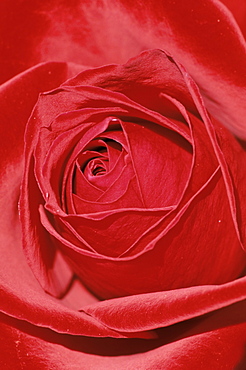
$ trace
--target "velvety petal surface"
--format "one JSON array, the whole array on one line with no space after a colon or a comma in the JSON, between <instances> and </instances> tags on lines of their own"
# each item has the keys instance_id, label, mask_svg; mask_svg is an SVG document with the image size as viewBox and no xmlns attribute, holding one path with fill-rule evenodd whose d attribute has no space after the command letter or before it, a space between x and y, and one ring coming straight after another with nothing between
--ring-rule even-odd
<instances>
[{"instance_id":1,"label":"velvety petal surface","mask_svg":"<svg viewBox=\"0 0 246 370\"><path fill-rule=\"evenodd\" d=\"M244 260L246 204L243 146L221 127L220 122L245 140L245 42L242 36L245 31L245 2L237 0L217 0L150 1L106 0L93 2L76 0L72 1L4 0L0 4L0 28L3 35L0 42L0 79L4 81L27 68L32 68L0 86L1 110L0 155L1 161L0 184L0 224L1 228L0 295L0 367L8 369L34 368L39 369L163 369L245 369L246 359L245 293ZM179 200L168 194L179 206L175 213L175 205L139 212L144 203L138 196L136 183L130 188L135 207L128 215L124 209L117 212L107 192L101 200L111 201L111 206L99 212L84 215L92 210L89 203L105 186L93 179L94 192L85 205L77 195L67 196L72 187L73 173L70 166L66 173L63 192L58 186L57 177L62 168L62 160L53 166L52 160L64 151L70 155L69 146L78 143L82 109L89 131L95 122L103 121L107 115L119 117L127 122L137 113L142 120L155 122L183 137L194 157L191 166L196 176L188 176L188 166L179 166L189 180ZM18 214L18 204L23 167L24 132L26 124L40 93L39 105L33 112L26 146L36 154L28 159L32 173L25 182L31 191L27 198L29 205L24 216L28 226L26 256L22 249L22 234ZM141 54L146 67L143 75L139 69L139 58L133 57L124 68L111 63L126 63L127 59L149 48L166 49L186 68L174 67L164 85L162 77L167 75L167 66L148 53ZM124 130L131 136L132 154L136 158L136 126L140 122L134 122ZM80 73L77 77L72 77L86 68L72 63L95 66L110 64ZM205 107L194 84L185 70L193 76L205 100ZM178 234L186 227L195 234L192 244L188 235ZM149 162L160 171L155 175L163 179L162 169L154 158ZM128 227L129 232L122 244L122 224ZM115 152L108 148L112 163L117 164ZM37 135L37 123L42 118L42 129ZM210 211L202 215L196 204ZM60 137L68 121L70 130ZM204 171L200 167L203 161L210 165ZM60 215L54 223L54 206ZM210 228L215 231L211 248ZM207 115L206 107L220 123ZM43 169L38 168L45 157L47 161ZM159 279L169 286L160 289ZM151 138L147 135L145 139L151 149ZM190 216L185 223L183 216L186 211ZM147 246L145 255L141 257L143 245ZM48 178L52 179L50 188L46 188ZM198 125L201 119L206 125L202 128ZM136 258L137 264L133 269L131 262ZM204 256L202 265L199 259L201 252ZM155 89L149 89L149 83L155 84ZM130 78L135 68L135 80ZM76 271L83 281L73 275ZM189 199L191 189L195 197ZM72 213L80 213L77 220ZM82 194L78 185L75 192ZM71 79L58 89L67 78ZM172 267L174 262L177 266L177 272ZM78 161L77 170L82 170ZM70 215L63 211L67 207Z\"/></svg>"}]
</instances>

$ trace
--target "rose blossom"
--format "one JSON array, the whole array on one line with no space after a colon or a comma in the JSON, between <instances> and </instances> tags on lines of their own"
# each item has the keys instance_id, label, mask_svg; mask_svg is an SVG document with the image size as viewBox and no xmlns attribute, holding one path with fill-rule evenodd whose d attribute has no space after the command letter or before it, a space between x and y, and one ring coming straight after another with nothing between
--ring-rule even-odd
<instances>
[{"instance_id":1,"label":"rose blossom","mask_svg":"<svg viewBox=\"0 0 246 370\"><path fill-rule=\"evenodd\" d=\"M243 349L245 345L245 255L243 251L245 244L244 224L245 210L244 170L242 165L245 155L244 147L206 111L205 106L221 121L243 137L241 98L236 96L233 104L230 95L239 88L222 78L216 86L212 75L199 74L199 66L189 61L188 36L186 50L178 47L174 35L165 43L177 58L159 50L147 51L121 65L113 64L93 69L60 63L46 63L33 68L1 87L2 123L6 122L7 141L2 135L4 157L1 188L2 230L2 321L1 365L7 368L163 368L244 368ZM151 24L160 10L172 19L171 12L173 5L167 1L165 9L144 7L141 16L148 14ZM200 85L205 104L195 83L178 61L182 61ZM148 45L148 37L155 47L159 37L152 28L152 35L142 35ZM25 164L23 169L21 159L23 140L21 133L25 125ZM18 220L17 207L21 180L21 194L19 207L22 229ZM223 84L229 94L217 101ZM182 6L177 17L182 25ZM226 61L222 61L220 71L226 70ZM37 94L42 91L47 91L41 94L34 109ZM196 13L196 21L202 18L202 13ZM178 26L169 26L178 32Z\"/></svg>"},{"instance_id":2,"label":"rose blossom","mask_svg":"<svg viewBox=\"0 0 246 370\"><path fill-rule=\"evenodd\" d=\"M237 178L238 166L230 163L232 149L244 161L244 152L227 133L221 126L217 128L218 141L212 124L204 109L201 99L193 83L168 55L158 50L145 52L122 66L108 66L83 72L57 89L41 95L28 124L25 137L26 145L26 157L20 202L21 219L23 228L23 246L30 264L45 290L57 295L63 294L61 287L67 280L56 261L61 251L65 259L87 287L100 298L106 298L173 289L195 285L221 284L241 276L246 265L241 243L243 220L238 218L245 208L236 206L236 196L243 200L246 195L243 185ZM50 278L53 265L55 277ZM231 145L224 146L230 139Z\"/></svg>"}]
</instances>

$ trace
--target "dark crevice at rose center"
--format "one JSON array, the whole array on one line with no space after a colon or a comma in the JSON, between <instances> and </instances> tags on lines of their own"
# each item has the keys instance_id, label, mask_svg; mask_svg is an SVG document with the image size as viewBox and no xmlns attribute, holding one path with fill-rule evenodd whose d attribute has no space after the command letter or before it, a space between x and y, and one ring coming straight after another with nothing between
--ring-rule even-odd
<instances>
[{"instance_id":1,"label":"dark crevice at rose center","mask_svg":"<svg viewBox=\"0 0 246 370\"><path fill-rule=\"evenodd\" d=\"M103 160L99 158L93 158L87 163L84 169L81 169L84 174L87 178L90 178L90 176L100 176L104 175L107 171L107 167L105 162L108 162L108 160Z\"/></svg>"},{"instance_id":2,"label":"dark crevice at rose center","mask_svg":"<svg viewBox=\"0 0 246 370\"><path fill-rule=\"evenodd\" d=\"M95 176L101 176L105 174L106 173L106 169L101 165L99 164L97 164L93 166L94 168L92 170L92 175Z\"/></svg>"},{"instance_id":3,"label":"dark crevice at rose center","mask_svg":"<svg viewBox=\"0 0 246 370\"><path fill-rule=\"evenodd\" d=\"M93 177L102 176L107 174L113 167L118 158L122 151L122 146L118 143L110 139L106 139L96 138L95 142L99 141L102 145L103 142L106 146L99 146L91 147L91 144L89 150L87 149L83 151L80 155L78 159L80 166L81 171L88 181ZM112 151L114 152L112 156Z\"/></svg>"}]
</instances>

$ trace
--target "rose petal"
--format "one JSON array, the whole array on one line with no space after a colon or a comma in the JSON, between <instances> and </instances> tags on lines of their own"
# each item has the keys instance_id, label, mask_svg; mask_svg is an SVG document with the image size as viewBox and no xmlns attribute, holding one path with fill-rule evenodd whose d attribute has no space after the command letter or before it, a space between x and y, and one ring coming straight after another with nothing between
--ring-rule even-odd
<instances>
[{"instance_id":1,"label":"rose petal","mask_svg":"<svg viewBox=\"0 0 246 370\"><path fill-rule=\"evenodd\" d=\"M215 117L235 134L244 139L246 138L246 132L244 122L246 111L244 100L246 80L246 64L245 41L232 15L222 3L218 1L206 0L201 4L195 0L185 0L177 7L175 2L169 0L164 2L154 1L146 1L144 7L140 1L134 2L134 8L129 0L119 0L135 19L139 28L140 41L152 46L168 50L176 59L182 63L198 84L205 99L207 107Z\"/></svg>"},{"instance_id":2,"label":"rose petal","mask_svg":"<svg viewBox=\"0 0 246 370\"><path fill-rule=\"evenodd\" d=\"M185 189L190 174L192 161L191 148L187 142L181 137L172 132L163 129L162 127L158 126L144 124L142 125L125 122L123 126L127 139L135 173L144 202L146 208L159 208L177 205Z\"/></svg>"},{"instance_id":3,"label":"rose petal","mask_svg":"<svg viewBox=\"0 0 246 370\"><path fill-rule=\"evenodd\" d=\"M178 325L159 331L159 339L150 340L99 338L86 338L79 336L63 335L16 320L6 316L1 317L1 330L2 334L0 361L3 366L7 364L16 369L21 365L36 368L45 366L49 368L55 367L66 368L68 363L78 367L102 369L129 368L145 367L147 363L154 368L162 368L164 363L166 369L173 369L173 367L204 368L208 365L212 368L218 370L222 367L231 369L244 367L245 357L245 324L241 322L241 314L245 308L244 304L232 305L229 310L219 310L213 314L203 318L203 320L197 320ZM193 325L194 330L190 330Z\"/></svg>"},{"instance_id":4,"label":"rose petal","mask_svg":"<svg viewBox=\"0 0 246 370\"><path fill-rule=\"evenodd\" d=\"M1 86L1 92L6 100L6 114L4 114L4 104L2 108L3 117L2 122L2 127L4 128L5 134L1 136L3 143L2 147L5 151L4 157L8 160L12 158L17 158L22 155L24 142L23 133L26 122L25 121L30 113L32 106L37 98L39 92L51 88L59 83L73 72L73 67L68 70L66 64L48 63L32 69ZM42 255L48 266L53 264L54 270L47 275L54 274L52 278L48 277L49 284L59 294L67 289L71 276L71 271L63 259L60 253L51 249L47 243L47 236L43 232L41 238L44 242L40 255ZM43 283L47 276L44 277L45 264L39 262L35 254L34 259L30 258L32 261L34 269L40 276ZM9 109L9 100L11 103L16 93L16 98L18 102L16 110ZM28 234L28 243L34 242L35 246L38 239L36 239L35 232ZM14 134L15 138L11 141L5 139L6 135L11 136L10 131ZM34 184L31 197L36 195L37 200L39 196L36 192L36 188ZM20 98L18 94L25 98L20 105L19 103ZM35 222L37 215L34 211L32 222ZM68 278L61 278L60 271ZM22 209L28 213L26 206ZM15 150L15 155L12 154L13 147ZM27 216L22 213L24 219ZM5 174L8 176L8 169ZM13 126L9 123L13 121ZM6 184L10 184L9 179ZM33 178L29 179L32 183ZM33 206L31 201L31 207ZM29 94L31 94L31 99Z\"/></svg>"},{"instance_id":5,"label":"rose petal","mask_svg":"<svg viewBox=\"0 0 246 370\"><path fill-rule=\"evenodd\" d=\"M245 37L246 37L246 4L244 1L238 0L221 0L221 1L232 13L239 26Z\"/></svg>"},{"instance_id":6,"label":"rose petal","mask_svg":"<svg viewBox=\"0 0 246 370\"><path fill-rule=\"evenodd\" d=\"M127 250L127 244L122 246L127 251L126 256L116 258L100 255L96 255L72 244L63 239L46 220L44 224L48 231L59 241L59 245L67 256L71 265L87 286L97 295L104 298L108 298L146 292L173 289L182 286L198 285L215 282L220 283L228 281L241 275L245 265L245 257L236 236L228 205L225 201L225 189L221 175L217 172L187 206L180 212L167 213L166 217L160 219L135 240L136 232L134 232L135 222L131 221L128 210L126 214L129 217L122 220L117 215L95 222L84 219L83 223L76 217L72 220L68 220L81 235L103 254L112 245L110 255L120 250L122 241L130 242L131 249ZM122 238L115 240L117 236L121 236L117 227L117 221L121 224L127 225L129 232ZM209 214L201 215L201 209L206 209ZM213 230L213 240L207 230ZM143 217L143 213L139 213L140 218ZM137 226L138 219L134 215ZM185 217L181 216L185 210ZM141 220L141 225L145 226ZM189 234L185 231L189 229Z\"/></svg>"}]
</instances>

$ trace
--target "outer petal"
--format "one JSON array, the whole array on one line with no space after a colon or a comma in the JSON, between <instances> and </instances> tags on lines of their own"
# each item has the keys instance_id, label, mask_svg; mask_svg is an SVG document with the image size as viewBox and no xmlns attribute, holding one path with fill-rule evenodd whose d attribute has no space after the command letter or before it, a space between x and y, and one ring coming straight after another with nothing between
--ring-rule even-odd
<instances>
[{"instance_id":1,"label":"outer petal","mask_svg":"<svg viewBox=\"0 0 246 370\"><path fill-rule=\"evenodd\" d=\"M40 92L54 87L58 85L71 75L77 72L77 66L68 67L65 63L47 63L31 69L24 73L19 75L0 87L1 108L0 117L1 123L0 148L1 166L0 189L0 201L1 213L0 217L1 229L1 248L7 248L6 262L1 262L7 266L12 259L10 251L15 247L18 248L21 242L21 236L19 228L18 211L17 207L19 195L22 172L22 157L24 142L24 133L26 122L28 118ZM20 267L17 263L18 268L13 267L13 271L20 271L23 257L19 256L17 250L12 253L19 257ZM25 264L23 270L27 269ZM4 269L1 269L2 274Z\"/></svg>"},{"instance_id":2,"label":"outer petal","mask_svg":"<svg viewBox=\"0 0 246 370\"><path fill-rule=\"evenodd\" d=\"M132 15L141 29L145 29L140 40L144 39L146 44L168 50L188 70L200 87L208 108L215 117L241 138L246 139L246 127L245 123L246 109L245 101L246 83L246 45L239 28L231 14L223 4L216 0L205 0L201 1L191 0L185 0L177 5L176 1L169 0L165 1L146 1L143 6L141 1L134 2L134 8L130 0L119 0Z\"/></svg>"},{"instance_id":3,"label":"outer petal","mask_svg":"<svg viewBox=\"0 0 246 370\"><path fill-rule=\"evenodd\" d=\"M208 107L215 117L230 128L234 133L242 138L246 139L246 132L244 120L245 114L245 105L244 101L246 80L246 61L245 42L238 26L229 10L219 0L187 0L177 3L173 0L159 1L137 1L133 3L129 0L108 0L91 2L78 0L71 2L54 0L47 2L16 0L14 7L5 0L1 4L1 12L3 32L6 36L2 42L2 80L40 61L54 60L69 61L86 64L97 65L114 62L121 63L145 49L158 47L167 50L183 64L199 85L207 102ZM245 22L245 3L239 0L235 2L224 0L225 4L231 9L243 30ZM25 24L20 20L25 17Z\"/></svg>"},{"instance_id":4,"label":"outer petal","mask_svg":"<svg viewBox=\"0 0 246 370\"><path fill-rule=\"evenodd\" d=\"M4 0L0 2L0 31L3 36L0 43L1 67L0 82L3 82L26 69L40 62L52 61L73 62L91 65L100 65L115 62L124 62L131 56L136 55L145 48L140 42L134 30L129 29L129 15L121 11L117 2L113 0L94 1L86 0L43 0L16 0L12 1Z\"/></svg>"},{"instance_id":5,"label":"outer petal","mask_svg":"<svg viewBox=\"0 0 246 370\"><path fill-rule=\"evenodd\" d=\"M235 19L240 27L242 32L243 32L244 36L246 36L246 2L241 0L221 0L221 1L224 5L228 7L228 8L232 13Z\"/></svg>"},{"instance_id":6,"label":"outer petal","mask_svg":"<svg viewBox=\"0 0 246 370\"><path fill-rule=\"evenodd\" d=\"M188 331L185 325L179 327L173 326L159 333L159 339L148 341L130 339L88 338L57 334L47 329L42 329L6 316L2 315L0 327L2 334L0 360L1 367L5 369L20 369L25 368L70 370L71 368L78 369L97 369L101 370L108 369L165 369L169 370L180 369L188 370L193 369L202 370L208 368L216 370L226 369L230 370L234 369L241 370L245 369L245 337L246 327L237 315L244 309L243 305L231 306L230 315L233 319L228 321L220 310L213 315L208 316L201 320L193 321L194 330Z\"/></svg>"}]
</instances>

